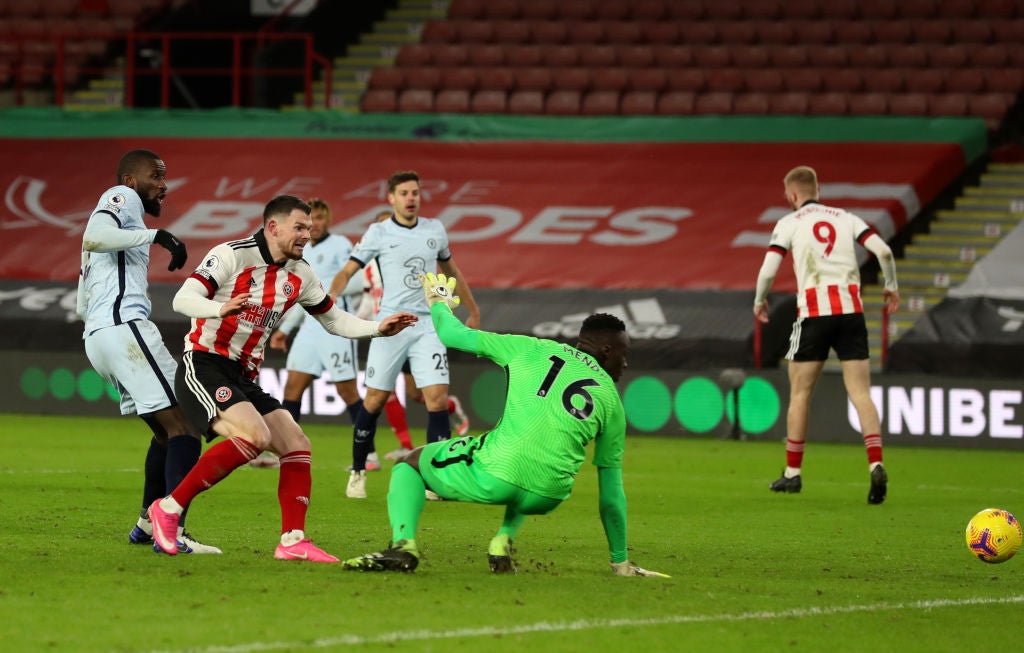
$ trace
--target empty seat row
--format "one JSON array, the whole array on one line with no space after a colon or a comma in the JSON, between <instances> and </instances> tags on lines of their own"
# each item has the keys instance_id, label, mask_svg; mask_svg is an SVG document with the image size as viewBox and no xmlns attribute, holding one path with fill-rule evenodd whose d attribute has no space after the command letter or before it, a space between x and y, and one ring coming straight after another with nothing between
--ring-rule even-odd
<instances>
[{"instance_id":1,"label":"empty seat row","mask_svg":"<svg viewBox=\"0 0 1024 653\"><path fill-rule=\"evenodd\" d=\"M664 22L660 21L615 22L611 21L538 21L434 20L425 23L421 36L422 42L433 43L675 43L683 44L818 43L862 44L871 43L982 43L991 42L1019 43L1024 32L1024 18L996 20L943 18L926 20L892 20L836 22L825 20Z\"/></svg>"},{"instance_id":2,"label":"empty seat row","mask_svg":"<svg viewBox=\"0 0 1024 653\"><path fill-rule=\"evenodd\" d=\"M855 0L693 0L452 0L448 15L452 17L502 19L530 18L546 20L584 18L599 18L612 20L665 19L693 20L707 18L739 19L744 18L825 18L845 20L860 18L912 18L947 17L968 18L974 16L1010 17L1021 14L1024 7L1014 0Z\"/></svg>"},{"instance_id":3,"label":"empty seat row","mask_svg":"<svg viewBox=\"0 0 1024 653\"><path fill-rule=\"evenodd\" d=\"M402 47L396 57L396 65L481 66L574 66L606 67L618 65L632 67L662 66L669 67L699 66L703 67L786 68L820 66L948 68L961 67L1024 67L1024 48L1009 44L924 46L916 45L872 45L860 47L816 45L779 46L667 45L512 45L410 44Z\"/></svg>"},{"instance_id":4,"label":"empty seat row","mask_svg":"<svg viewBox=\"0 0 1024 653\"><path fill-rule=\"evenodd\" d=\"M665 93L634 91L630 92L558 90L547 92L536 90L505 91L489 89L474 91L455 89L432 91L424 89L373 89L363 95L362 110L371 112L527 113L565 115L700 115L714 114L767 115L773 114L818 115L973 116L985 119L990 127L995 127L1013 104L1014 96L1006 94L892 94L876 93L854 94L830 93L821 94L799 93L742 93L669 91Z\"/></svg>"},{"instance_id":5,"label":"empty seat row","mask_svg":"<svg viewBox=\"0 0 1024 653\"><path fill-rule=\"evenodd\" d=\"M443 67L420 66L400 68L383 67L373 70L368 87L400 90L407 88L433 89L446 88L467 89L531 89L618 90L753 91L764 92L789 91L815 91L857 92L865 90L888 92L962 92L967 93L996 92L1017 93L1024 89L1024 68L973 69L826 68L776 69L742 69L738 68L704 69L698 67L672 68L502 67Z\"/></svg>"},{"instance_id":6,"label":"empty seat row","mask_svg":"<svg viewBox=\"0 0 1024 653\"><path fill-rule=\"evenodd\" d=\"M166 0L0 0L0 16L58 18L105 15L135 18L151 12L167 4Z\"/></svg>"},{"instance_id":7,"label":"empty seat row","mask_svg":"<svg viewBox=\"0 0 1024 653\"><path fill-rule=\"evenodd\" d=\"M109 38L122 37L134 28L135 24L131 18L123 17L108 18L100 17L83 18L44 19L38 18L0 18L0 38L43 39L50 39L60 36L71 38Z\"/></svg>"}]
</instances>

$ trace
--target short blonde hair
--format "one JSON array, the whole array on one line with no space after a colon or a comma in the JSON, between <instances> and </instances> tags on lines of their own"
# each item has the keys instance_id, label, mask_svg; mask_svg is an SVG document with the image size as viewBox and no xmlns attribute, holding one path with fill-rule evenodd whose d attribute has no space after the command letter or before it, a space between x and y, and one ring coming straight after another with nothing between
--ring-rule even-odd
<instances>
[{"instance_id":1,"label":"short blonde hair","mask_svg":"<svg viewBox=\"0 0 1024 653\"><path fill-rule=\"evenodd\" d=\"M798 186L800 191L809 195L817 195L818 182L816 173L814 169L808 166L798 166L787 173L784 179L784 184L787 189L791 186Z\"/></svg>"}]
</instances>

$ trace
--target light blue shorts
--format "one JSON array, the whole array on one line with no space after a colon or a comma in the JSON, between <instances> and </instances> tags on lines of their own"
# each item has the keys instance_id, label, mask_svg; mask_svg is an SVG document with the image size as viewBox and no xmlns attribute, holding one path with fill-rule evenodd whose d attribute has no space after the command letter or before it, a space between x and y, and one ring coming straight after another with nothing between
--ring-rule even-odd
<instances>
[{"instance_id":1,"label":"light blue shorts","mask_svg":"<svg viewBox=\"0 0 1024 653\"><path fill-rule=\"evenodd\" d=\"M357 354L357 346L355 341L328 333L319 323L304 323L292 343L287 356L286 369L306 373L318 378L326 371L331 381L335 383L355 379L358 371Z\"/></svg>"},{"instance_id":2,"label":"light blue shorts","mask_svg":"<svg viewBox=\"0 0 1024 653\"><path fill-rule=\"evenodd\" d=\"M120 392L120 409L122 415L137 414L146 415L177 404L173 389L177 364L168 351L155 324L146 320L137 320L123 324L99 329L85 338L86 354L95 370Z\"/></svg>"},{"instance_id":3,"label":"light blue shorts","mask_svg":"<svg viewBox=\"0 0 1024 653\"><path fill-rule=\"evenodd\" d=\"M450 382L446 347L440 342L430 318L421 317L418 322L394 336L376 338L371 341L366 366L365 383L367 387L389 392L394 390L396 380L404 363L408 359L411 371L417 386L421 388L433 385L448 385Z\"/></svg>"}]
</instances>

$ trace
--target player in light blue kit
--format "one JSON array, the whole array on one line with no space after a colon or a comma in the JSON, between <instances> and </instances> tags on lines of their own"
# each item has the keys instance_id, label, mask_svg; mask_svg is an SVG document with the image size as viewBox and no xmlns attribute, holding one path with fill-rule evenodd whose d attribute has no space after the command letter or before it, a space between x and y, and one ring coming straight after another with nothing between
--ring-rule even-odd
<instances>
[{"instance_id":1,"label":"player in light blue kit","mask_svg":"<svg viewBox=\"0 0 1024 653\"><path fill-rule=\"evenodd\" d=\"M353 467L346 491L349 498L366 498L366 461L369 452L375 450L374 439L377 421L401 371L403 363L408 359L414 380L423 393L428 413L427 442L449 439L451 431L448 409L449 375L447 353L434 328L418 276L441 269L448 277L456 279L463 304L470 312L466 324L474 328L479 326L480 314L467 282L457 266L450 250L446 231L440 220L419 217L421 199L419 175L412 171L399 171L389 176L387 198L393 209L392 219L371 224L353 252L350 260L333 279L329 293L337 297L357 271L376 258L382 282L381 315L404 310L423 318L411 327L391 338L374 340L370 343L365 376L366 392L362 410L356 420L353 442Z\"/></svg>"},{"instance_id":2,"label":"player in light blue kit","mask_svg":"<svg viewBox=\"0 0 1024 653\"><path fill-rule=\"evenodd\" d=\"M302 395L313 381L327 371L346 407L347 411L354 424L362 405L357 384L358 363L356 342L330 334L309 314L301 310L290 310L269 341L271 348L288 352L286 367L288 374L283 394L282 406L291 413L297 423L300 418ZM306 247L303 256L320 279L332 279L348 261L353 248L351 241L343 235L330 233L331 213L329 204L315 197L307 202L311 208L312 224L309 243ZM363 281L359 275L354 275L349 284L337 299L338 307L352 314L357 306L352 303L352 298L363 299ZM258 466L272 466L275 459L271 453L265 452L252 462ZM297 326L299 330L289 349L287 339ZM379 470L380 464L374 453L368 463Z\"/></svg>"},{"instance_id":3,"label":"player in light blue kit","mask_svg":"<svg viewBox=\"0 0 1024 653\"><path fill-rule=\"evenodd\" d=\"M94 369L119 390L121 414L138 414L154 433L145 460L144 486L140 516L128 539L131 544L152 544L152 526L146 514L150 504L174 489L197 462L201 449L199 437L183 415L172 389L177 365L169 353L155 324L150 321L151 305L148 293L148 272L151 243L159 244L172 254L168 270L181 269L187 258L186 246L166 230L145 228L144 213L159 217L167 189L165 164L155 152L139 149L124 153L117 166L117 184L103 193L85 228L76 313L85 321L84 336L86 353ZM218 548L203 544L179 527L177 538L178 553L222 553Z\"/></svg>"}]
</instances>

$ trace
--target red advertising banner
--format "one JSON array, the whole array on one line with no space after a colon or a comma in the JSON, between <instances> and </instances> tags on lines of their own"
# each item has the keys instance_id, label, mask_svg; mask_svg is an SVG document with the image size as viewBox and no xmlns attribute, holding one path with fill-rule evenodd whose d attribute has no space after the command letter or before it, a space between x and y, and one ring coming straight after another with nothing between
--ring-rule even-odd
<instances>
[{"instance_id":1,"label":"red advertising banner","mask_svg":"<svg viewBox=\"0 0 1024 653\"><path fill-rule=\"evenodd\" d=\"M249 235L260 226L263 205L281 193L325 199L333 208L334 230L357 240L378 210L386 207L386 177L396 169L417 169L423 181L423 215L442 219L448 228L453 256L472 284L478 287L752 289L772 225L785 211L781 179L790 168L804 163L818 169L824 201L858 213L889 239L959 174L965 164L959 145L935 143L785 144L473 142L451 143L409 141L254 139L0 139L0 278L67 281L77 278L82 228L102 192L116 183L116 161L125 150L143 146L159 153L167 165L169 190L161 217L150 225L164 227L186 242L193 264L215 244ZM156 249L151 279L177 283L190 271L166 272L166 253ZM794 289L789 265L774 285L776 290Z\"/></svg>"}]
</instances>

